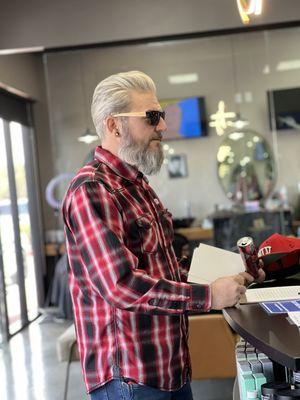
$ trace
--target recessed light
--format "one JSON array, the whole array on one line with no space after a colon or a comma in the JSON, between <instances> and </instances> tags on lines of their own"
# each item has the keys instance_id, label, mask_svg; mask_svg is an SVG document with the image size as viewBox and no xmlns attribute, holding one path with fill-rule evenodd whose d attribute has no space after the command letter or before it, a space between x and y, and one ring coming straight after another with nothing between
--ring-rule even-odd
<instances>
[{"instance_id":1,"label":"recessed light","mask_svg":"<svg viewBox=\"0 0 300 400\"><path fill-rule=\"evenodd\" d=\"M198 74L196 73L189 73L185 74L171 75L168 76L168 80L170 84L180 84L196 82L199 80Z\"/></svg>"},{"instance_id":2,"label":"recessed light","mask_svg":"<svg viewBox=\"0 0 300 400\"><path fill-rule=\"evenodd\" d=\"M276 68L277 71L286 71L290 70L299 69L300 67L300 59L294 59L296 60L291 60L279 62Z\"/></svg>"}]
</instances>

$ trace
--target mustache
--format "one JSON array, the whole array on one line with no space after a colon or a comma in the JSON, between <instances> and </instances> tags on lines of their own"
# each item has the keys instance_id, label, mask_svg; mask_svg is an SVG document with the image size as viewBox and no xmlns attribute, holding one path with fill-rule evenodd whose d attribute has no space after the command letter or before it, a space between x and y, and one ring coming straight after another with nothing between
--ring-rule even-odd
<instances>
[{"instance_id":1,"label":"mustache","mask_svg":"<svg viewBox=\"0 0 300 400\"><path fill-rule=\"evenodd\" d=\"M150 141L153 140L160 140L161 141L163 137L162 134L163 133L158 133L158 134L152 137Z\"/></svg>"}]
</instances>

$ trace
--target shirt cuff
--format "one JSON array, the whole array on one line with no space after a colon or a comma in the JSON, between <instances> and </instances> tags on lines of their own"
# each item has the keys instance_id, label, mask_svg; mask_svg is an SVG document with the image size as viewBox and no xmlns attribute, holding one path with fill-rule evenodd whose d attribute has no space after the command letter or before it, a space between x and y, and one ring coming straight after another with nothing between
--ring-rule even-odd
<instances>
[{"instance_id":1,"label":"shirt cuff","mask_svg":"<svg viewBox=\"0 0 300 400\"><path fill-rule=\"evenodd\" d=\"M191 296L190 301L189 301L187 310L191 311L206 312L210 311L211 307L211 289L210 285L190 284L191 288Z\"/></svg>"}]
</instances>

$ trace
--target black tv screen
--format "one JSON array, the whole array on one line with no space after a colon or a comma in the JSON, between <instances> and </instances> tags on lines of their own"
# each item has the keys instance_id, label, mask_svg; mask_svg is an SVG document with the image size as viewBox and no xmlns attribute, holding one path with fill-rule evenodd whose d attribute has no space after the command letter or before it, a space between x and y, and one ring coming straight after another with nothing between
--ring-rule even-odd
<instances>
[{"instance_id":1,"label":"black tv screen","mask_svg":"<svg viewBox=\"0 0 300 400\"><path fill-rule=\"evenodd\" d=\"M203 97L191 97L191 98L160 100L160 104L166 113L167 130L164 134L164 139L169 140L177 139L196 138L207 136L208 131L207 128L207 122L205 106L205 102Z\"/></svg>"},{"instance_id":2,"label":"black tv screen","mask_svg":"<svg viewBox=\"0 0 300 400\"><path fill-rule=\"evenodd\" d=\"M277 130L283 130L300 129L300 88L292 88L290 89L286 89L270 91L267 92L268 96L269 113L270 123L270 128L273 129L272 118L274 116L276 125L275 125Z\"/></svg>"}]
</instances>

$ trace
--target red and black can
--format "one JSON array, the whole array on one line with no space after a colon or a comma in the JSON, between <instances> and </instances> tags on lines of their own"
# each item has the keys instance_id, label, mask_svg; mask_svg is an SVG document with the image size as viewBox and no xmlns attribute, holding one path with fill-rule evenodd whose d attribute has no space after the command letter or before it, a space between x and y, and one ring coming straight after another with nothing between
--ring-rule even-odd
<instances>
[{"instance_id":1,"label":"red and black can","mask_svg":"<svg viewBox=\"0 0 300 400\"><path fill-rule=\"evenodd\" d=\"M244 263L246 271L251 274L254 278L258 278L258 271L261 267L260 266L258 255L258 252L251 237L242 237L242 238L238 240L237 245L238 248Z\"/></svg>"}]
</instances>

